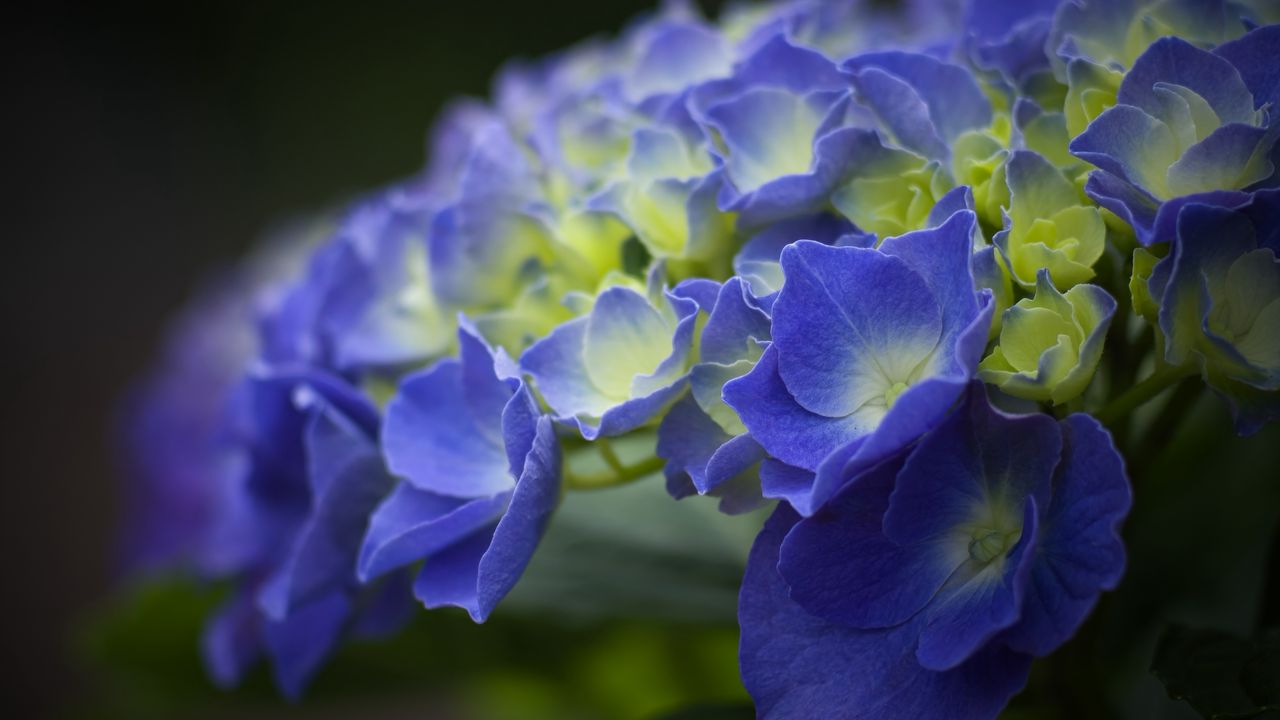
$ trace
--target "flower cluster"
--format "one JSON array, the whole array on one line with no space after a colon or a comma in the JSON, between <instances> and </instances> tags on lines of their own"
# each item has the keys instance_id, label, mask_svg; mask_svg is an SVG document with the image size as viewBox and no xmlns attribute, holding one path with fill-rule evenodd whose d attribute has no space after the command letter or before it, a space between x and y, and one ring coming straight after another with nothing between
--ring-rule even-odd
<instances>
[{"instance_id":1,"label":"flower cluster","mask_svg":"<svg viewBox=\"0 0 1280 720\"><path fill-rule=\"evenodd\" d=\"M740 597L741 674L761 717L924 718L993 718L1025 682L1031 661L1063 645L1122 574L1126 553L1117 533L1131 502L1124 461L1108 430L1171 384L1198 375L1229 402L1242 434L1280 418L1280 91L1280 19L1272 2L1171 0L972 0L966 3L799 0L733 8L713 22L676 3L620 34L499 73L491 102L452 105L432 132L429 166L249 262L187 313L161 368L132 403L138 502L131 547L141 563L184 565L236 588L206 630L204 653L214 679L233 685L259 655L269 655L284 693L295 696L345 636L393 630L414 605L461 607L482 623L518 581L565 492L638 480L662 470L671 496L713 495L728 514L777 503L751 554ZM1144 320L1154 341L1149 377L1127 388L1105 361L1117 342L1133 363Z\"/></svg>"}]
</instances>

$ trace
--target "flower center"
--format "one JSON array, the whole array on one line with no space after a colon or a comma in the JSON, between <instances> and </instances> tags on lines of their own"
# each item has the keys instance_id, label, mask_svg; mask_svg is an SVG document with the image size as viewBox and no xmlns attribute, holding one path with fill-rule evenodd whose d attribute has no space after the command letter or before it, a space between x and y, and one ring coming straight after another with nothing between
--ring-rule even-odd
<instances>
[{"instance_id":1,"label":"flower center","mask_svg":"<svg viewBox=\"0 0 1280 720\"><path fill-rule=\"evenodd\" d=\"M896 382L886 389L884 395L885 404L886 408L891 408L902 393L906 391L908 385L903 382Z\"/></svg>"},{"instance_id":2,"label":"flower center","mask_svg":"<svg viewBox=\"0 0 1280 720\"><path fill-rule=\"evenodd\" d=\"M968 547L970 557L976 562L985 565L1004 555L1020 536L1020 531L1005 531L984 529L976 531Z\"/></svg>"}]
</instances>

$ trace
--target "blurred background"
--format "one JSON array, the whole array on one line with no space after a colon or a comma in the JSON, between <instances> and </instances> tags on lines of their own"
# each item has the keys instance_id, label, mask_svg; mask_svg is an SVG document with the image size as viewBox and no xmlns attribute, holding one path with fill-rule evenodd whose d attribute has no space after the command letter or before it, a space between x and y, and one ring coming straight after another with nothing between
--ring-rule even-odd
<instances>
[{"instance_id":1,"label":"blurred background","mask_svg":"<svg viewBox=\"0 0 1280 720\"><path fill-rule=\"evenodd\" d=\"M742 557L758 517L725 524L710 503L672 503L651 487L591 495L567 504L521 586L489 624L474 628L460 612L419 613L412 627L393 640L353 644L324 669L302 704L280 701L264 669L230 695L208 685L195 647L201 621L219 594L179 578L144 587L120 581L112 554L121 511L112 427L120 398L154 357L166 321L207 273L236 259L274 226L409 174L422 164L425 130L446 99L487 93L491 75L509 58L544 54L601 31L614 32L651 2L415 2L314 0L309 3L192 2L47 3L7 11L3 22L5 153L4 319L1 477L5 483L2 695L0 717L329 717L718 719L752 717L737 677L734 602ZM1245 442L1232 437L1222 405L1193 389L1172 400L1191 410L1187 423L1149 416L1159 431L1131 462L1138 502L1128 527L1131 572L1072 644L1034 670L1029 691L1013 703L1008 718L1197 718L1148 672L1158 639L1174 623L1244 636L1280 621L1280 551L1275 550L1280 509L1280 431L1275 427ZM1222 637L1166 636L1167 673ZM625 503L628 523L599 523L601 502Z\"/></svg>"},{"instance_id":2,"label":"blurred background","mask_svg":"<svg viewBox=\"0 0 1280 720\"><path fill-rule=\"evenodd\" d=\"M5 482L3 630L4 675L0 716L107 715L110 692L133 692L94 661L104 644L169 643L189 654L186 683L200 680L189 629L211 600L188 588L162 591L187 595L188 621L167 617L159 597L115 638L101 627L117 584L111 555L120 511L111 424L122 394L156 353L164 324L205 274L238 258L275 225L409 174L421 166L426 128L446 100L459 95L487 95L490 78L507 58L545 54L598 32L613 32L651 3L640 0L555 2L156 2L32 3L6 10L3 23L5 148L4 335L3 447L0 476ZM109 655L117 669L129 662Z\"/></svg>"}]
</instances>

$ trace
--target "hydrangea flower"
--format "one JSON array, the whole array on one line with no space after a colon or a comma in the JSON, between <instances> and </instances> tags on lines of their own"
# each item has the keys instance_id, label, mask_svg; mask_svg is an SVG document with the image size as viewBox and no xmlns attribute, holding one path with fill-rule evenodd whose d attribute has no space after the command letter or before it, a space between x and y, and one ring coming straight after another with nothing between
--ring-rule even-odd
<instances>
[{"instance_id":1,"label":"hydrangea flower","mask_svg":"<svg viewBox=\"0 0 1280 720\"><path fill-rule=\"evenodd\" d=\"M402 480L373 512L359 553L358 572L363 582L425 558L414 585L414 593L428 608L449 605L465 608L474 620L481 623L518 580L533 553L550 516L560 499L561 452L550 419L541 415L527 385L515 377L512 360L490 349L472 326L464 320L458 329L459 358L445 358L428 369L406 376L387 410L382 442L389 470Z\"/></svg>"},{"instance_id":2,"label":"hydrangea flower","mask_svg":"<svg viewBox=\"0 0 1280 720\"><path fill-rule=\"evenodd\" d=\"M439 309L427 284L426 223L437 197L429 192L431 178L424 177L367 199L355 206L313 255L302 277L278 285L260 317L255 356L228 398L228 415L219 433L235 463L222 481L201 569L209 575L234 577L238 591L207 628L203 649L212 675L222 684L235 684L262 651L271 656L278 682L286 694L296 697L344 634L370 628L387 628L403 617L404 603L376 601L397 584L397 578L365 586L356 578L354 564L370 513L392 486L379 447L380 414L367 393L384 373L444 351L452 342L440 338L453 323L439 320Z\"/></svg>"},{"instance_id":3,"label":"hydrangea flower","mask_svg":"<svg viewBox=\"0 0 1280 720\"><path fill-rule=\"evenodd\" d=\"M592 201L592 207L611 210L630 228L654 257L708 261L723 256L731 236L732 218L720 212L716 204L722 181L721 172L716 170L699 137L692 137L682 128L655 126L641 127L634 132L631 152L627 159L627 176Z\"/></svg>"},{"instance_id":4,"label":"hydrangea flower","mask_svg":"<svg viewBox=\"0 0 1280 720\"><path fill-rule=\"evenodd\" d=\"M734 277L719 288L700 336L700 359L689 372L690 392L674 404L663 419L658 432L657 455L668 460L664 470L672 496L679 498L694 493L721 496L721 508L732 512L752 509L759 505L760 489L748 472L765 456L763 449L752 439L736 413L722 399L722 390L725 383L746 373L753 367L770 339L770 320L741 279Z\"/></svg>"},{"instance_id":5,"label":"hydrangea flower","mask_svg":"<svg viewBox=\"0 0 1280 720\"><path fill-rule=\"evenodd\" d=\"M709 82L696 89L689 102L693 116L711 141L715 159L725 170L718 198L720 209L738 214L741 224L755 226L794 215L807 214L822 210L835 183L843 177L853 152L850 145L864 137L865 131L846 125L851 100L847 82L834 63L818 52L794 45L778 34L737 64L731 78Z\"/></svg>"},{"instance_id":6,"label":"hydrangea flower","mask_svg":"<svg viewBox=\"0 0 1280 720\"><path fill-rule=\"evenodd\" d=\"M385 190L363 201L351 210L336 234L336 252L343 256L335 259L330 295L321 320L325 336L332 338L332 364L344 372L358 372L407 366L440 356L451 348L453 320L449 312L440 306L431 288L427 254L428 229L436 195L429 193L423 182Z\"/></svg>"},{"instance_id":7,"label":"hydrangea flower","mask_svg":"<svg viewBox=\"0 0 1280 720\"><path fill-rule=\"evenodd\" d=\"M1090 415L1008 415L991 405L1070 404L1115 424L1170 384L1196 373L1231 402L1242 433L1280 418L1280 142L1279 11L1263 0L785 1L733 8L712 22L686 2L673 2L608 39L502 71L492 101L452 104L429 137L431 163L414 177L359 199L302 262L236 284L191 320L208 326L181 337L135 413L147 497L175 522L146 517L134 548L145 561L171 559L152 543L168 543L204 577L228 580L232 598L210 621L203 648L214 679L232 685L259 655L269 654L283 691L293 697L345 636L393 628L413 605L460 607L483 623L522 576L565 491L633 482L662 467L671 496L711 495L728 514L784 499L756 541L740 597L742 675L762 717L993 718L1025 682L1030 663L1066 642L1124 567L1117 527L1130 507L1123 463L1107 432ZM1101 360L1133 239L1130 291L1135 311L1156 328L1152 375L1121 388L1152 336L1123 332L1126 349ZM598 451L608 473L575 473L580 451ZM656 454L624 465L609 439L626 435L627 450Z\"/></svg>"},{"instance_id":8,"label":"hydrangea flower","mask_svg":"<svg viewBox=\"0 0 1280 720\"><path fill-rule=\"evenodd\" d=\"M1006 171L1011 201L1005 229L995 236L994 242L1008 261L1013 278L1024 287L1035 287L1038 269L1048 268L1057 287L1063 290L1094 277L1092 267L1105 248L1106 229L1098 209L1081 203L1075 189L1059 170L1042 157L1030 151L1015 151L1009 158Z\"/></svg>"},{"instance_id":9,"label":"hydrangea flower","mask_svg":"<svg viewBox=\"0 0 1280 720\"><path fill-rule=\"evenodd\" d=\"M629 287L617 286L602 291L588 314L562 324L522 354L519 367L531 376L535 386L558 420L575 425L586 439L623 434L651 420L678 398L687 385L688 370L694 359L694 326L699 306L678 287L675 291L664 290L661 272L651 274L647 296Z\"/></svg>"},{"instance_id":10,"label":"hydrangea flower","mask_svg":"<svg viewBox=\"0 0 1280 720\"><path fill-rule=\"evenodd\" d=\"M1184 206L1177 218L1177 236L1170 254L1153 267L1148 284L1149 296L1159 305L1158 324L1165 339L1164 360L1174 367L1189 364L1202 367L1208 383L1231 401L1239 431L1246 434L1256 431L1265 422L1280 419L1280 311L1280 232L1280 190L1260 190L1249 202L1234 208L1193 203Z\"/></svg>"},{"instance_id":11,"label":"hydrangea flower","mask_svg":"<svg viewBox=\"0 0 1280 720\"><path fill-rule=\"evenodd\" d=\"M1177 208L1191 196L1223 197L1269 178L1275 170L1270 155L1280 131L1258 107L1274 96L1276 79L1251 72L1248 82L1228 59L1201 49L1174 36L1157 40L1137 59L1120 84L1116 106L1101 114L1070 146L1072 153L1101 169L1091 175L1085 190L1101 205L1128 221L1143 244L1170 240ZM1238 40L1227 54L1253 64L1280 51L1280 34L1263 27ZM1173 199L1179 200L1164 211L1164 206Z\"/></svg>"},{"instance_id":12,"label":"hydrangea flower","mask_svg":"<svg viewBox=\"0 0 1280 720\"><path fill-rule=\"evenodd\" d=\"M1092 285L1076 285L1062 294L1055 288L1046 269L1040 269L1035 296L1021 300L1005 313L998 344L979 366L979 377L1013 396L1037 401L1061 404L1079 397L1092 379L1102 353L1105 337L1116 308L1116 301L1102 288Z\"/></svg>"},{"instance_id":13,"label":"hydrangea flower","mask_svg":"<svg viewBox=\"0 0 1280 720\"><path fill-rule=\"evenodd\" d=\"M249 375L235 394L228 435L242 454L241 470L229 487L210 542L218 550L205 561L211 574L234 574L241 579L237 594L209 624L203 644L211 675L222 684L235 684L263 649L272 657L278 683L286 694L296 698L347 627L355 621L355 595L363 592L354 574L354 561L369 513L392 483L383 469L377 442L378 414L370 401L342 380L322 371L263 368ZM294 642L301 632L307 635L305 643Z\"/></svg>"},{"instance_id":14,"label":"hydrangea flower","mask_svg":"<svg viewBox=\"0 0 1280 720\"><path fill-rule=\"evenodd\" d=\"M905 459L895 458L864 473L809 519L781 505L755 543L740 597L741 657L744 681L762 718L785 718L799 714L843 717L918 718L945 706L949 717L993 719L1024 682L1031 657L1047 654L1072 635L1104 590L1115 587L1124 568L1124 550L1117 530L1131 503L1122 462L1106 432L1090 417L1076 414L1059 423L1044 415L1009 416L990 407L981 384L972 385L964 405L924 437Z\"/></svg>"},{"instance_id":15,"label":"hydrangea flower","mask_svg":"<svg viewBox=\"0 0 1280 720\"><path fill-rule=\"evenodd\" d=\"M1066 65L1075 60L1084 60L1097 66L1124 69L1133 67L1138 57L1161 38L1175 36L1207 49L1238 37L1257 25L1280 21L1273 10L1268 14L1266 0L1128 0L1071 0L1058 6L1046 46L1058 77L1064 78Z\"/></svg>"},{"instance_id":16,"label":"hydrangea flower","mask_svg":"<svg viewBox=\"0 0 1280 720\"><path fill-rule=\"evenodd\" d=\"M145 380L131 389L125 403L123 432L129 476L126 533L123 544L124 564L131 571L164 569L180 563L204 565L219 494L238 473L236 454L221 438L231 396L258 349L256 302L272 285L297 274L312 247L317 229L308 222L275 237L240 266L217 275L172 322L163 341L160 361Z\"/></svg>"},{"instance_id":17,"label":"hydrangea flower","mask_svg":"<svg viewBox=\"0 0 1280 720\"><path fill-rule=\"evenodd\" d=\"M1063 0L976 0L967 4L964 19L964 27L969 53L979 67L997 71L1008 84L1014 87L1021 86L1032 76L1049 68L1048 59L1044 51L1054 12Z\"/></svg>"},{"instance_id":18,"label":"hydrangea flower","mask_svg":"<svg viewBox=\"0 0 1280 720\"><path fill-rule=\"evenodd\" d=\"M964 137L987 128L993 121L992 108L973 75L963 67L943 62L928 54L890 51L860 54L844 62L842 68L851 75L859 103L872 117L866 122L885 132L887 144L882 147L880 135L861 136L848 176L832 196L832 204L861 229L885 237L921 229L936 204L954 187L953 179L947 172L953 159L951 147ZM966 153L974 149L966 144Z\"/></svg>"},{"instance_id":19,"label":"hydrangea flower","mask_svg":"<svg viewBox=\"0 0 1280 720\"><path fill-rule=\"evenodd\" d=\"M876 238L860 232L848 221L833 214L823 213L810 216L803 216L774 223L748 238L734 257L733 266L735 274L740 277L761 308L769 312L786 280L780 262L783 249L794 242L803 239L830 245L847 245L865 247L873 246Z\"/></svg>"},{"instance_id":20,"label":"hydrangea flower","mask_svg":"<svg viewBox=\"0 0 1280 720\"><path fill-rule=\"evenodd\" d=\"M899 146L925 158L946 162L949 158L951 144L964 132L988 127L993 119L992 108L977 81L966 68L939 60L929 54L897 51L883 51L858 55L845 61L841 67L851 75L852 83L857 90L859 103L867 107Z\"/></svg>"},{"instance_id":21,"label":"hydrangea flower","mask_svg":"<svg viewBox=\"0 0 1280 720\"><path fill-rule=\"evenodd\" d=\"M831 247L806 240L784 248L781 260L786 282L773 306L773 342L750 373L726 384L723 397L774 461L813 473L824 470L815 481L795 483L796 473L764 478L766 496L785 497L806 514L835 492L852 471L885 458L933 427L960 393L975 370L991 321L990 293L976 293L969 265L975 221L972 212L960 211L939 227L885 240L878 249Z\"/></svg>"}]
</instances>

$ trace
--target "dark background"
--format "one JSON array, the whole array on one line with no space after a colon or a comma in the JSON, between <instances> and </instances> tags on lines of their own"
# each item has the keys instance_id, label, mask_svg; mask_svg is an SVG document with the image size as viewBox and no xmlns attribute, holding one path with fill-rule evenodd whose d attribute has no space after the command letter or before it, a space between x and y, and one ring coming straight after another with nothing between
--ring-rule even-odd
<instances>
[{"instance_id":1,"label":"dark background","mask_svg":"<svg viewBox=\"0 0 1280 720\"><path fill-rule=\"evenodd\" d=\"M5 10L3 26L5 147L3 298L3 505L3 704L6 717L30 717L82 705L96 679L74 651L83 624L114 587L112 552L119 512L117 460L111 439L112 420L121 395L155 353L163 324L205 272L235 259L275 223L411 173L423 162L425 130L445 100L458 94L485 95L492 75L506 58L543 54L600 31L614 32L650 2L412 2L319 0L307 3L255 2L43 4L37 9Z\"/></svg>"}]
</instances>

